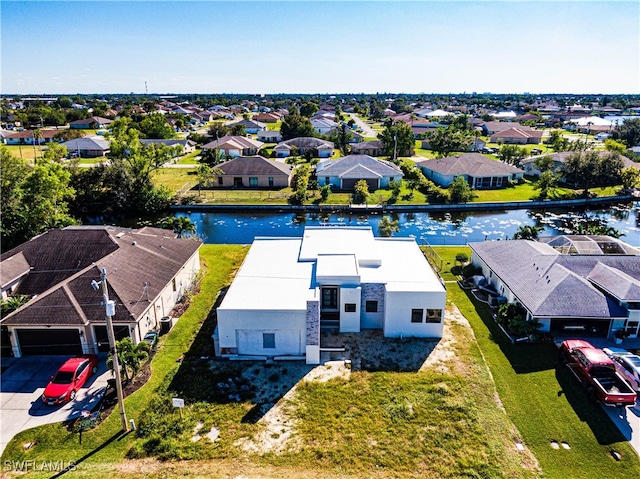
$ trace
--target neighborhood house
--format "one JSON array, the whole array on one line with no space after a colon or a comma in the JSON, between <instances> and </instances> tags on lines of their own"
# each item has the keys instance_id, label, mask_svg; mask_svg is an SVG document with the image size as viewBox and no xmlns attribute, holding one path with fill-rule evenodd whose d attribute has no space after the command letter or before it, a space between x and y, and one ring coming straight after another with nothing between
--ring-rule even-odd
<instances>
[{"instance_id":1,"label":"neighborhood house","mask_svg":"<svg viewBox=\"0 0 640 479\"><path fill-rule=\"evenodd\" d=\"M256 237L241 267L217 311L218 324L214 336L216 354L223 357L252 359L263 358L304 358L308 364L319 364L322 349L320 332L329 328L344 333L356 333L366 329L381 329L386 337L442 338L446 292L441 280L428 263L413 238L375 238L370 227L306 227L302 238Z\"/></svg>"},{"instance_id":2,"label":"neighborhood house","mask_svg":"<svg viewBox=\"0 0 640 479\"><path fill-rule=\"evenodd\" d=\"M316 167L316 173L319 186L330 185L336 190L353 190L356 183L361 180L365 180L370 191L388 187L390 181L399 181L403 179L403 174L399 167L388 161L380 160L367 155L359 155L353 154L334 160L326 160L319 163Z\"/></svg>"},{"instance_id":3,"label":"neighborhood house","mask_svg":"<svg viewBox=\"0 0 640 479\"><path fill-rule=\"evenodd\" d=\"M106 270L109 298L116 303L113 322L116 339L130 337L135 344L143 340L146 333L159 327L163 318L168 316L190 286L200 268L199 255L200 241L180 239L170 230L146 227L138 230L107 226L73 226L46 232L1 255L0 276L3 299L11 294L31 297L30 301L15 311L2 318L3 342L8 339L14 356L33 355L73 355L109 351L102 291L92 289L92 281L100 281L102 269Z\"/></svg>"},{"instance_id":4,"label":"neighborhood house","mask_svg":"<svg viewBox=\"0 0 640 479\"><path fill-rule=\"evenodd\" d=\"M422 171L427 178L442 186L446 187L450 185L456 177L461 176L465 178L471 187L479 189L484 188L497 188L509 186L511 181L516 181L523 178L524 171L506 163L491 159L478 153L466 153L438 159L422 161L416 164Z\"/></svg>"},{"instance_id":5,"label":"neighborhood house","mask_svg":"<svg viewBox=\"0 0 640 479\"><path fill-rule=\"evenodd\" d=\"M542 324L541 331L587 331L598 336L611 338L615 332L621 330L630 337L638 337L640 320L640 251L614 237L603 236L564 235L541 238L537 241L523 240L469 243L473 252L471 263L481 269L486 282L485 289L505 298L507 302L520 304L527 311L527 319L536 319Z\"/></svg>"}]
</instances>

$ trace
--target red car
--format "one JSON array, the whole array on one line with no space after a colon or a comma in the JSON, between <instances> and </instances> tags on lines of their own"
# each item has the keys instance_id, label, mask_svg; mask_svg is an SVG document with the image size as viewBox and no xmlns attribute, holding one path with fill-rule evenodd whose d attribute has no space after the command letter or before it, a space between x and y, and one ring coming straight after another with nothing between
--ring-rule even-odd
<instances>
[{"instance_id":1,"label":"red car","mask_svg":"<svg viewBox=\"0 0 640 479\"><path fill-rule=\"evenodd\" d=\"M42 396L42 401L49 405L61 404L75 399L78 389L82 387L90 376L96 373L98 361L96 355L86 355L69 359L62 365L46 387Z\"/></svg>"}]
</instances>

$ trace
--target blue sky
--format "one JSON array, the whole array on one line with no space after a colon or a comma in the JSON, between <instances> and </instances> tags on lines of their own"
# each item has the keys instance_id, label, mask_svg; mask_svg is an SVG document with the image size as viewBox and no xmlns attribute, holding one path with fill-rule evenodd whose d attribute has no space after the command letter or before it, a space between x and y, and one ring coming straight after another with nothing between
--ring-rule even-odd
<instances>
[{"instance_id":1,"label":"blue sky","mask_svg":"<svg viewBox=\"0 0 640 479\"><path fill-rule=\"evenodd\" d=\"M118 93L144 93L146 81L149 93L438 93L485 92L508 93L640 93L640 1L546 1L346 1L206 1L186 2L156 1L90 1L42 2L1 0L1 94Z\"/></svg>"}]
</instances>

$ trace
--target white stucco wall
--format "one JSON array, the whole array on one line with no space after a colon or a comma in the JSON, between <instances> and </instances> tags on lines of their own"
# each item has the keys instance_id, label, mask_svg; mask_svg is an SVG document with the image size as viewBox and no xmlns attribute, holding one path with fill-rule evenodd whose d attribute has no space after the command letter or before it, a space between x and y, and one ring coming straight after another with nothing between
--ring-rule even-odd
<instances>
[{"instance_id":1,"label":"white stucco wall","mask_svg":"<svg viewBox=\"0 0 640 479\"><path fill-rule=\"evenodd\" d=\"M360 332L360 318L361 306L360 302L361 296L361 287L342 287L340 291L340 332L346 333L347 332ZM356 304L356 308L355 312L345 312L345 305L346 303Z\"/></svg>"},{"instance_id":2,"label":"white stucco wall","mask_svg":"<svg viewBox=\"0 0 640 479\"><path fill-rule=\"evenodd\" d=\"M385 301L385 315L383 331L385 337L397 337L404 336L434 338L443 337L444 312L446 303L446 292L413 292L387 291ZM442 310L441 320L439 323L426 323L426 309ZM423 309L423 321L419 323L411 323L412 309Z\"/></svg>"},{"instance_id":3,"label":"white stucco wall","mask_svg":"<svg viewBox=\"0 0 640 479\"><path fill-rule=\"evenodd\" d=\"M221 350L230 349L237 349L237 355L304 355L306 347L306 310L270 310L266 311L246 310L230 310L218 309L218 337ZM262 345L262 333L275 333L276 349L263 350ZM252 344L251 335L255 338L259 338L259 343ZM238 340L239 334L243 343L239 345ZM253 349L248 348L253 344ZM240 350L243 346L245 350Z\"/></svg>"}]
</instances>

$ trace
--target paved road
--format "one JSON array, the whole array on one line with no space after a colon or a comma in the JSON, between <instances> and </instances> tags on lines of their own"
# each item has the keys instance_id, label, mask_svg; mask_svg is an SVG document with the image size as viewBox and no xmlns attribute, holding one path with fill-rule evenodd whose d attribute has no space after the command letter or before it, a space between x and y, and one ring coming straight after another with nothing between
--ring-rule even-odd
<instances>
[{"instance_id":1,"label":"paved road","mask_svg":"<svg viewBox=\"0 0 640 479\"><path fill-rule=\"evenodd\" d=\"M365 137L377 137L377 132L374 130L367 124L357 115L353 113L347 113L355 122L357 126L361 128Z\"/></svg>"},{"instance_id":2,"label":"paved road","mask_svg":"<svg viewBox=\"0 0 640 479\"><path fill-rule=\"evenodd\" d=\"M98 365L98 373L89 379L85 385L78 391L76 400L61 406L47 406L40 399L50 378L64 362L69 357L65 356L43 356L19 358L2 358L2 367L7 369L0 375L0 456L4 451L6 445L18 432L41 425L65 421L79 417L83 410L91 410L97 403L106 389L108 379L112 377L111 372L106 369L105 354L99 356Z\"/></svg>"}]
</instances>

